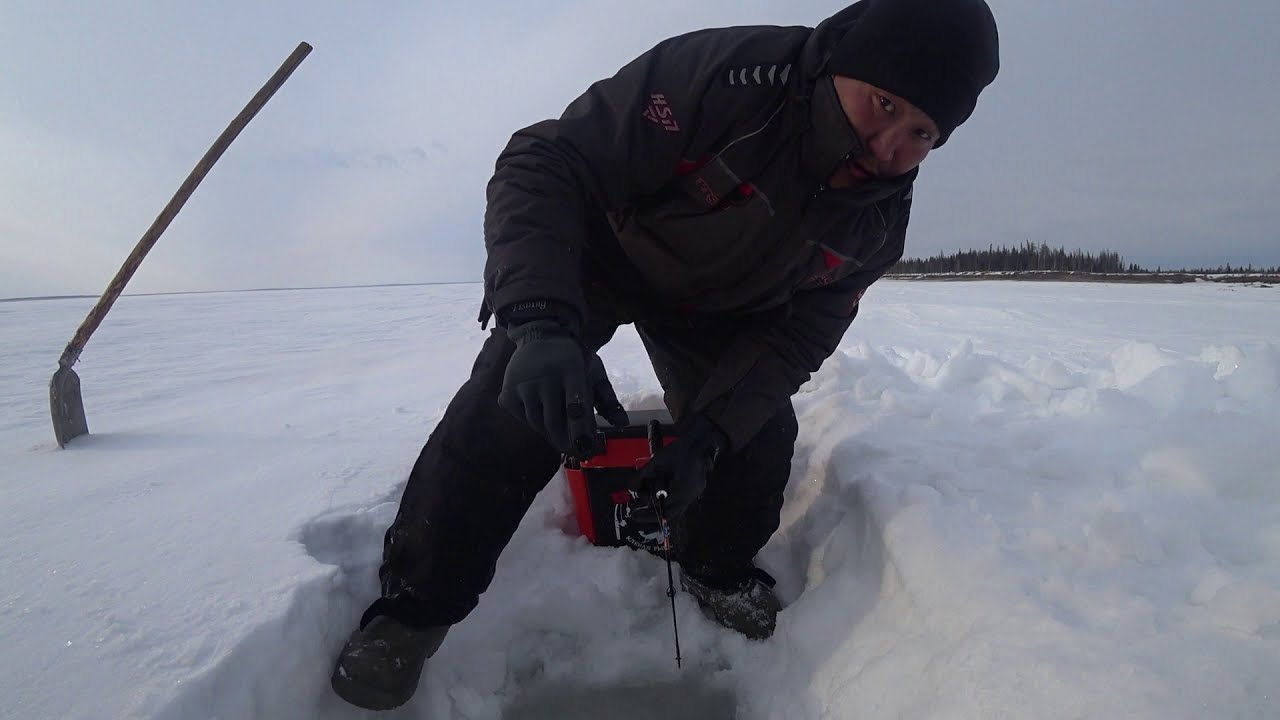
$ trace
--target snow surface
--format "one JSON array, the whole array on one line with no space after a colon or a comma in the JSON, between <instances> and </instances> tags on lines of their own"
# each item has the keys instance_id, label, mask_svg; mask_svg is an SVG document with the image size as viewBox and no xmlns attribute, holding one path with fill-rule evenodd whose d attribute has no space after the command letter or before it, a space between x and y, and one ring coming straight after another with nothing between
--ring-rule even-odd
<instances>
[{"instance_id":1,"label":"snow surface","mask_svg":"<svg viewBox=\"0 0 1280 720\"><path fill-rule=\"evenodd\" d=\"M664 567L645 554L591 547L575 535L564 479L554 479L523 522L479 608L430 662L418 697L392 718L1280 718L1280 291L1256 288L991 282L933 284L885 281L874 287L842 347L795 399L802 426L782 528L761 555L787 605L772 641L751 643L706 621L687 596L677 597L686 669L675 669ZM381 534L392 518L407 470L485 337L473 320L481 288L465 285L122 298L78 365L92 434L57 450L49 424L46 387L59 353L93 301L82 299L0 303L0 716L7 718L357 718L327 687L333 657L374 592ZM658 387L635 334L626 328L602 354L624 400L632 408L658 406Z\"/></svg>"}]
</instances>

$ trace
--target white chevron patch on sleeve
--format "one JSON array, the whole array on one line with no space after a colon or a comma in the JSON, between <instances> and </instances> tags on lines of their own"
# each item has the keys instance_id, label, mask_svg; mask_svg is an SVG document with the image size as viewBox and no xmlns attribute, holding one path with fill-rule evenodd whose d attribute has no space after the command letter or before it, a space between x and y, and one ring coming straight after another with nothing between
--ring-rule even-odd
<instances>
[{"instance_id":1,"label":"white chevron patch on sleeve","mask_svg":"<svg viewBox=\"0 0 1280 720\"><path fill-rule=\"evenodd\" d=\"M786 86L792 64L780 65L775 63L770 65L738 66L727 68L728 85L736 87L755 86L767 86L774 87L779 85Z\"/></svg>"}]
</instances>

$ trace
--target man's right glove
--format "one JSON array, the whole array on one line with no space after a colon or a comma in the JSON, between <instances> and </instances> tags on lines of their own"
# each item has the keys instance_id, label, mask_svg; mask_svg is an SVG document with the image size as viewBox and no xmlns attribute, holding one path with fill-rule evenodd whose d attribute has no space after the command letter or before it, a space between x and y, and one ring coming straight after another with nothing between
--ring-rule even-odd
<instances>
[{"instance_id":1,"label":"man's right glove","mask_svg":"<svg viewBox=\"0 0 1280 720\"><path fill-rule=\"evenodd\" d=\"M590 457L597 428L592 407L597 408L605 419L615 426L628 425L629 419L617 398L598 355L588 352L574 332L564 324L553 319L538 318L508 325L508 335L517 347L508 363L498 401L499 405L524 421L564 454L581 458Z\"/></svg>"},{"instance_id":2,"label":"man's right glove","mask_svg":"<svg viewBox=\"0 0 1280 720\"><path fill-rule=\"evenodd\" d=\"M663 504L665 513L669 518L679 517L705 490L708 478L718 458L729 446L728 436L712 422L701 416L695 416L673 442L659 450L647 464L642 467L632 482L632 489L645 496L663 489L668 493Z\"/></svg>"}]
</instances>

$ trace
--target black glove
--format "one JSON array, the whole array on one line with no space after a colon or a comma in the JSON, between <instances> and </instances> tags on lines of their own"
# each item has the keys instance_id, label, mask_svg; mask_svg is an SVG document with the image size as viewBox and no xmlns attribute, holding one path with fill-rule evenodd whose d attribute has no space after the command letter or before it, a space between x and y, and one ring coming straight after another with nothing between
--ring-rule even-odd
<instances>
[{"instance_id":1,"label":"black glove","mask_svg":"<svg viewBox=\"0 0 1280 720\"><path fill-rule=\"evenodd\" d=\"M526 322L511 324L507 334L517 347L507 365L498 404L527 423L560 451L571 456L587 457L594 446L596 423L591 409L594 405L612 425L627 425L629 420L608 380L602 361L593 353L588 352L574 332L563 324L551 319L533 319Z\"/></svg>"},{"instance_id":2,"label":"black glove","mask_svg":"<svg viewBox=\"0 0 1280 720\"><path fill-rule=\"evenodd\" d=\"M708 477L719 455L728 448L729 439L715 424L701 416L696 416L672 443L662 448L635 476L632 489L647 499L651 493L666 490L667 496L663 501L663 509L668 518L679 517L705 491Z\"/></svg>"}]
</instances>

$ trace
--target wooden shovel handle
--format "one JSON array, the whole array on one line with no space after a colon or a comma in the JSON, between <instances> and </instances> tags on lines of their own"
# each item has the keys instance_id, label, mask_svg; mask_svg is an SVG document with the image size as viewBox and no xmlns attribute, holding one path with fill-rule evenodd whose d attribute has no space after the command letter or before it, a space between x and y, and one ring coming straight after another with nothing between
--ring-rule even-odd
<instances>
[{"instance_id":1,"label":"wooden shovel handle","mask_svg":"<svg viewBox=\"0 0 1280 720\"><path fill-rule=\"evenodd\" d=\"M59 360L60 367L73 366L92 334L98 327L145 257L203 179L237 136L289 77L313 48L308 43L302 42L254 96L214 142L138 242L101 297L78 329Z\"/></svg>"}]
</instances>

